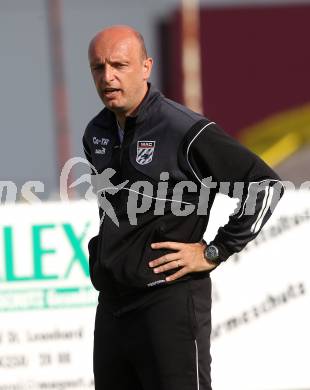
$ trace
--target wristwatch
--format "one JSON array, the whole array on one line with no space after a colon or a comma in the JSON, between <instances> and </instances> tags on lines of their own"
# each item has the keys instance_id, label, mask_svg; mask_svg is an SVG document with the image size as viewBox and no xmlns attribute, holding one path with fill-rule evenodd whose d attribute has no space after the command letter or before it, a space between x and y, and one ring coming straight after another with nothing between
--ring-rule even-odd
<instances>
[{"instance_id":1,"label":"wristwatch","mask_svg":"<svg viewBox=\"0 0 310 390\"><path fill-rule=\"evenodd\" d=\"M201 240L206 244L206 248L204 250L204 257L211 263L215 265L219 265L222 261L220 257L220 255L218 247L215 245L214 244L208 245L205 240Z\"/></svg>"}]
</instances>

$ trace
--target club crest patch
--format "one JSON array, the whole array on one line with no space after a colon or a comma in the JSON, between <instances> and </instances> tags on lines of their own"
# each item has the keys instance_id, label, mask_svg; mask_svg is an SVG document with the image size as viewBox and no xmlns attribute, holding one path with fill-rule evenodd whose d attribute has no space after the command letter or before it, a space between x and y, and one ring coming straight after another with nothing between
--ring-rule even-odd
<instances>
[{"instance_id":1,"label":"club crest patch","mask_svg":"<svg viewBox=\"0 0 310 390\"><path fill-rule=\"evenodd\" d=\"M154 153L155 145L155 141L137 141L137 151L136 162L141 165L144 165L149 163L153 160L152 159Z\"/></svg>"}]
</instances>

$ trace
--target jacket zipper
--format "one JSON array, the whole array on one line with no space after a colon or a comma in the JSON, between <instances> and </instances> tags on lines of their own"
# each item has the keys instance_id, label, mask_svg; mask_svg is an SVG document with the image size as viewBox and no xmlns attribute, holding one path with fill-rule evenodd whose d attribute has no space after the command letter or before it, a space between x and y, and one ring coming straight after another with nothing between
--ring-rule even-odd
<instances>
[{"instance_id":1,"label":"jacket zipper","mask_svg":"<svg viewBox=\"0 0 310 390\"><path fill-rule=\"evenodd\" d=\"M101 255L103 247L104 233L104 227L106 216L106 214L101 222L100 220L101 225L99 231L100 240L99 251L99 263L101 263L100 260ZM121 163L122 145L122 144L119 140L119 144L113 146L112 155L112 161L113 159L113 153L117 152L118 153L119 153L118 159L119 163L119 168L120 170ZM125 138L125 135L124 136Z\"/></svg>"}]
</instances>

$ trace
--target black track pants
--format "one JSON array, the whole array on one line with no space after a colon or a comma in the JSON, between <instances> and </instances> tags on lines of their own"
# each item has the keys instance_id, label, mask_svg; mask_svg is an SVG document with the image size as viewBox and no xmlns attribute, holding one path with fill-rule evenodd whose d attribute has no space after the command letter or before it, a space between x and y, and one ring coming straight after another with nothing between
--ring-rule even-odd
<instances>
[{"instance_id":1,"label":"black track pants","mask_svg":"<svg viewBox=\"0 0 310 390\"><path fill-rule=\"evenodd\" d=\"M137 308L119 315L110 311L104 303L99 301L96 314L94 337L94 373L96 390L211 390L210 367L211 362L210 351L211 309L211 280L208 276L201 279L189 280L154 289L146 293Z\"/></svg>"}]
</instances>

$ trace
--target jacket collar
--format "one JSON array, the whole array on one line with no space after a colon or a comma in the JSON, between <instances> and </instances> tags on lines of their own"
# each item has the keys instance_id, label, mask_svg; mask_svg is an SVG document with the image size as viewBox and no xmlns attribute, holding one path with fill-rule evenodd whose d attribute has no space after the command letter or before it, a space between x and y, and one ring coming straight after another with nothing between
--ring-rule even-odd
<instances>
[{"instance_id":1,"label":"jacket collar","mask_svg":"<svg viewBox=\"0 0 310 390\"><path fill-rule=\"evenodd\" d=\"M130 116L126 118L126 122L135 122L135 124L140 123L146 119L148 111L153 102L161 95L160 91L153 86L149 81L148 84L148 90L142 101L139 106L135 115L134 116Z\"/></svg>"}]
</instances>

